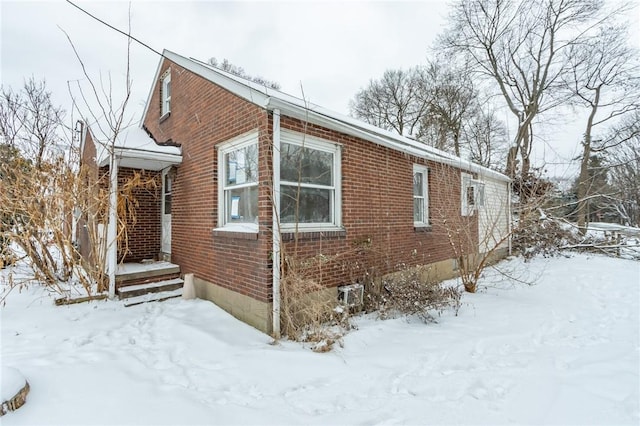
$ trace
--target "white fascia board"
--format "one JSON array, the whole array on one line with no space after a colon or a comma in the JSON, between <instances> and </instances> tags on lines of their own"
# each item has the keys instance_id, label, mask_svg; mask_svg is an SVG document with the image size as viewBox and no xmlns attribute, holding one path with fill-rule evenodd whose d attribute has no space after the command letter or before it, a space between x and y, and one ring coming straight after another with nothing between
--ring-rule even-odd
<instances>
[{"instance_id":1,"label":"white fascia board","mask_svg":"<svg viewBox=\"0 0 640 426\"><path fill-rule=\"evenodd\" d=\"M115 147L115 156L119 159L136 159L152 161L176 165L181 164L183 156L175 154L161 153L143 150ZM100 168L109 164L109 156L108 154L101 158L98 164Z\"/></svg>"},{"instance_id":2,"label":"white fascia board","mask_svg":"<svg viewBox=\"0 0 640 426\"><path fill-rule=\"evenodd\" d=\"M140 128L142 128L144 119L147 115L148 111L154 91L155 86L160 74L161 67L165 57L166 49L163 53L163 55L159 60L154 78L150 87L149 92L139 124Z\"/></svg>"},{"instance_id":3,"label":"white fascia board","mask_svg":"<svg viewBox=\"0 0 640 426\"><path fill-rule=\"evenodd\" d=\"M251 84L245 83L233 78L218 70L215 70L201 62L191 58L187 58L167 50L163 50L164 57L182 67L216 84L238 96L260 107L265 108L269 98L263 91L265 87L255 84Z\"/></svg>"}]
</instances>

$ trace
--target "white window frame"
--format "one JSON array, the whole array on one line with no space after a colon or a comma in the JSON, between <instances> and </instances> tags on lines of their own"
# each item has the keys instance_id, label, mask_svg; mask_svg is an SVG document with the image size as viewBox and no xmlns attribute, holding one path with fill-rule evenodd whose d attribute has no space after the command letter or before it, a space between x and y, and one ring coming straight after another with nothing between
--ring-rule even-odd
<instances>
[{"instance_id":1,"label":"white window frame","mask_svg":"<svg viewBox=\"0 0 640 426\"><path fill-rule=\"evenodd\" d=\"M229 140L218 146L218 228L215 230L227 230L237 232L258 232L258 224L255 222L227 222L227 211L230 207L225 192L232 189L259 186L259 176L257 176L255 182L227 185L226 179L227 173L227 167L225 159L226 154L242 149L252 145L256 145L258 152L257 154L259 158L258 131L252 131Z\"/></svg>"},{"instance_id":2,"label":"white window frame","mask_svg":"<svg viewBox=\"0 0 640 426\"><path fill-rule=\"evenodd\" d=\"M475 180L471 174L463 173L461 175L461 210L462 216L471 216L479 207L483 207L485 203L485 185L483 181ZM469 202L468 190L472 191L472 201L470 204Z\"/></svg>"},{"instance_id":3,"label":"white window frame","mask_svg":"<svg viewBox=\"0 0 640 426\"><path fill-rule=\"evenodd\" d=\"M412 203L412 216L414 216L413 208L415 201L416 198L421 199L423 204L423 216L424 216L422 221L416 221L414 217L414 227L424 227L430 225L429 218L429 200L428 169L425 165L413 164L412 185L412 199L414 203ZM415 178L415 173L421 173L423 176L422 183L423 181L422 196L416 196L413 192L413 182Z\"/></svg>"},{"instance_id":4,"label":"white window frame","mask_svg":"<svg viewBox=\"0 0 640 426\"><path fill-rule=\"evenodd\" d=\"M165 116L171 112L171 94L167 95L169 91L167 88L171 81L171 75L170 70L162 77L161 82L161 117Z\"/></svg>"},{"instance_id":5,"label":"white window frame","mask_svg":"<svg viewBox=\"0 0 640 426\"><path fill-rule=\"evenodd\" d=\"M302 232L311 232L331 230L342 230L342 208L341 183L342 179L341 164L341 145L335 142L330 141L291 131L283 130L281 133L281 143L285 143L315 150L326 152L333 155L333 185L329 186L303 183L299 184L300 188L313 188L330 189L332 196L330 203L331 222L323 223L281 223L281 230L287 232L298 230ZM293 182L280 180L280 193L282 193L282 186L299 187L298 182Z\"/></svg>"}]
</instances>

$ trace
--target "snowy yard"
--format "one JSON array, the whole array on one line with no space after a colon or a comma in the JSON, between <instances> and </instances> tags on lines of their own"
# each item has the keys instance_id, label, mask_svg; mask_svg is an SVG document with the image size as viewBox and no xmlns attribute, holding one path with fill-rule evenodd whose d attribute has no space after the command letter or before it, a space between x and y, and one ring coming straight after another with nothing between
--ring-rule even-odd
<instances>
[{"instance_id":1,"label":"snowy yard","mask_svg":"<svg viewBox=\"0 0 640 426\"><path fill-rule=\"evenodd\" d=\"M47 424L424 424L638 424L640 420L640 345L639 338L640 262L585 255L574 255L570 258L536 259L527 264L515 259L509 266L539 277L535 286L486 280L482 284L488 288L475 295L465 294L459 316L447 313L435 325L401 319L380 321L368 316L356 320L357 328L345 337L343 346L321 355L293 342L271 343L271 338L236 320L209 302L176 300L124 308L120 302L103 302L59 307L37 289L11 295L2 311L2 365L18 368L32 386L26 405L2 418L2 425Z\"/></svg>"}]
</instances>

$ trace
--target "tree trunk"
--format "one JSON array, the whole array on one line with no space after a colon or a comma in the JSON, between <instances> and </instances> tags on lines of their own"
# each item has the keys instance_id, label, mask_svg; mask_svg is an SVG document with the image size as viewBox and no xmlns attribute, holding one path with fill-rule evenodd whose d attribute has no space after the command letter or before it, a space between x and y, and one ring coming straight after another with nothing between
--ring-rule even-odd
<instances>
[{"instance_id":1,"label":"tree trunk","mask_svg":"<svg viewBox=\"0 0 640 426\"><path fill-rule=\"evenodd\" d=\"M583 148L577 194L578 199L577 212L577 222L579 231L581 235L585 235L588 222L589 192L589 162L591 154L592 132L593 124L598 108L600 93L600 86L595 91L594 99L591 103L591 111L587 121L584 137Z\"/></svg>"}]
</instances>

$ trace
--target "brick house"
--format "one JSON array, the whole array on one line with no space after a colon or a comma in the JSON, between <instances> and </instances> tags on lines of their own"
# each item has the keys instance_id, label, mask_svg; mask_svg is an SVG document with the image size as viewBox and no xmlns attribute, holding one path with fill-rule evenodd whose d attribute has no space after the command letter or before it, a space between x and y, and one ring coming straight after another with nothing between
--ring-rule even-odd
<instances>
[{"instance_id":1,"label":"brick house","mask_svg":"<svg viewBox=\"0 0 640 426\"><path fill-rule=\"evenodd\" d=\"M130 230L130 253L120 254L126 263L151 257L168 260L180 267L181 273L193 273L197 297L211 300L238 318L267 333L278 333L279 285L283 258L307 259L322 256L328 260L314 274L329 297L338 298L338 287L360 281L367 275L384 275L404 266L431 265L435 275L442 277L454 276L457 263L455 246L467 253L494 251L505 254L508 250L509 212L509 179L503 175L425 145L227 73L200 62L165 50L152 85L137 136L147 151L123 151L114 164L122 176L134 169L156 174L161 184L155 197L146 197L140 208L147 225Z\"/></svg>"}]
</instances>

